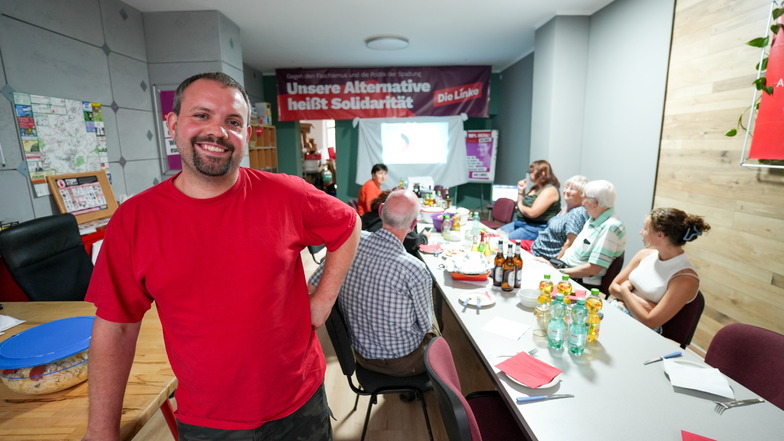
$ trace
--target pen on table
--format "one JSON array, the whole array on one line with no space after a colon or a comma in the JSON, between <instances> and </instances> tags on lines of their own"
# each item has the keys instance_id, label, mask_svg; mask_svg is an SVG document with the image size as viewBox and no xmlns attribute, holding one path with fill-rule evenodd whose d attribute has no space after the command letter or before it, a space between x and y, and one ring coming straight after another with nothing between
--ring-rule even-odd
<instances>
[{"instance_id":1,"label":"pen on table","mask_svg":"<svg viewBox=\"0 0 784 441\"><path fill-rule=\"evenodd\" d=\"M575 396L571 394L555 394L550 396L541 396L519 397L516 398L516 403L522 403L542 401L552 399L571 398Z\"/></svg>"},{"instance_id":2,"label":"pen on table","mask_svg":"<svg viewBox=\"0 0 784 441\"><path fill-rule=\"evenodd\" d=\"M644 362L644 365L646 365L667 359L672 358L678 357L682 355L682 352L678 351L672 353L661 356Z\"/></svg>"}]
</instances>

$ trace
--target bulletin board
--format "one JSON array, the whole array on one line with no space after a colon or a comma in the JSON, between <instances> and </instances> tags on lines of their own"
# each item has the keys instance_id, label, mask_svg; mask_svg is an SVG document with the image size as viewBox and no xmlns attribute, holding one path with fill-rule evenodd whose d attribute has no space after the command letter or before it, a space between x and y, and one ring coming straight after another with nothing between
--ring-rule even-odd
<instances>
[{"instance_id":1,"label":"bulletin board","mask_svg":"<svg viewBox=\"0 0 784 441\"><path fill-rule=\"evenodd\" d=\"M177 85L154 85L153 88L155 115L157 122L156 126L160 143L161 155L161 166L163 175L172 175L182 169L182 165L181 158L177 149L176 143L168 129L166 122L166 117L173 109L173 104Z\"/></svg>"},{"instance_id":2,"label":"bulletin board","mask_svg":"<svg viewBox=\"0 0 784 441\"><path fill-rule=\"evenodd\" d=\"M70 213L75 215L78 224L109 217L119 208L105 170L46 176L47 182L56 203L61 213Z\"/></svg>"}]
</instances>

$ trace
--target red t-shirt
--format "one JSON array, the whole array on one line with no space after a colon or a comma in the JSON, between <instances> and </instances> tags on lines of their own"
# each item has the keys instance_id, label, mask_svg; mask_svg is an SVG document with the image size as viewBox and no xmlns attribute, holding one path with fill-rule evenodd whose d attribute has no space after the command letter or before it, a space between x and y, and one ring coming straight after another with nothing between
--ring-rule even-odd
<instances>
[{"instance_id":1,"label":"red t-shirt","mask_svg":"<svg viewBox=\"0 0 784 441\"><path fill-rule=\"evenodd\" d=\"M157 304L170 363L179 381L177 417L184 423L221 429L238 430L256 428L269 421L285 417L301 407L324 381L325 360L317 337L311 326L309 297L299 252L307 245L325 243L329 250L335 250L350 236L357 218L352 208L296 177L240 168L239 180L228 192L211 199L193 199L179 192L170 179L122 203L109 224L86 299L96 304L98 316L109 321L127 323L138 322L154 300Z\"/></svg>"}]
</instances>

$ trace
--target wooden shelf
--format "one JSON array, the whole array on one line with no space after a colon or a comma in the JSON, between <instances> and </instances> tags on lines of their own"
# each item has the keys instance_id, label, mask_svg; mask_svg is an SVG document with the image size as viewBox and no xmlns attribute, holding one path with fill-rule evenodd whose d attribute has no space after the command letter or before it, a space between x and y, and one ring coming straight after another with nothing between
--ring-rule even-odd
<instances>
[{"instance_id":1,"label":"wooden shelf","mask_svg":"<svg viewBox=\"0 0 784 441\"><path fill-rule=\"evenodd\" d=\"M269 125L252 125L253 129L249 143L249 160L251 168L262 170L273 171L277 171L277 149L276 130L275 126Z\"/></svg>"}]
</instances>

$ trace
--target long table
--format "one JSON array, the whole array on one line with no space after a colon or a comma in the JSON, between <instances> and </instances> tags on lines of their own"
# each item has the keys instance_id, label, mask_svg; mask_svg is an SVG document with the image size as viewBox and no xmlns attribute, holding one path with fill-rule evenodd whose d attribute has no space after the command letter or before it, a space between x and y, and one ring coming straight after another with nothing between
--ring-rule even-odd
<instances>
[{"instance_id":1,"label":"long table","mask_svg":"<svg viewBox=\"0 0 784 441\"><path fill-rule=\"evenodd\" d=\"M80 440L86 432L88 409L88 381L62 391L41 395L27 395L15 393L0 383L0 440ZM168 398L177 386L177 381L170 367L163 343L161 327L154 304L152 309L145 314L140 331L134 360L125 394L121 422L121 439L130 440L162 405L167 406ZM94 315L96 310L93 304L85 302L4 302L0 313L27 321L0 334L0 341L34 326L61 318Z\"/></svg>"},{"instance_id":2,"label":"long table","mask_svg":"<svg viewBox=\"0 0 784 441\"><path fill-rule=\"evenodd\" d=\"M490 279L484 283L456 281L440 266L445 262L444 257L424 254L423 258L443 293L445 303L450 308L474 347L486 369L523 429L535 440L556 441L573 439L590 440L681 440L681 429L719 441L784 439L784 412L768 402L729 410L721 416L714 412L716 396L685 389L675 390L664 373L661 362L643 366L644 361L681 349L676 343L661 336L606 302L598 343L589 343L581 359L563 350L548 349L546 337L534 335L537 327L532 309L522 306L516 295L518 291L506 292L492 286ZM531 389L513 382L495 366L509 355L534 348L538 348L535 357L562 370L561 381L555 386L544 389ZM560 276L556 270L523 251L523 276L521 288L536 288L544 273ZM530 326L520 339L510 339L482 329L497 316ZM496 297L495 305L477 310L460 304L458 300L462 293L485 289ZM574 398L519 404L514 399L521 396L550 395L556 393L575 394ZM730 383L737 399L756 398L756 394L731 379ZM698 357L684 351L684 359L702 362ZM440 235L432 235L430 243L441 243Z\"/></svg>"}]
</instances>

